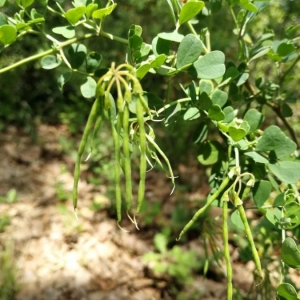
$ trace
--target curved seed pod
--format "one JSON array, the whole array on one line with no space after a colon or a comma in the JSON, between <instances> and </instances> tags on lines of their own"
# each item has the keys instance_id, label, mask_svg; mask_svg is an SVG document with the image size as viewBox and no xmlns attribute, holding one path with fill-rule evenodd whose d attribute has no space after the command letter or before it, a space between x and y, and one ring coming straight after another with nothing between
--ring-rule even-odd
<instances>
[{"instance_id":1,"label":"curved seed pod","mask_svg":"<svg viewBox=\"0 0 300 300\"><path fill-rule=\"evenodd\" d=\"M121 211L122 207L121 190L121 183L120 164L120 138L117 130L118 126L118 122L120 124L119 117L117 123L117 128L115 127L114 120L115 119L111 118L111 127L114 144L115 152L115 192L116 202L117 218L118 224L121 220L122 216Z\"/></svg>"},{"instance_id":2,"label":"curved seed pod","mask_svg":"<svg viewBox=\"0 0 300 300\"><path fill-rule=\"evenodd\" d=\"M230 257L229 245L228 240L228 200L223 200L223 207L222 214L223 220L222 229L223 235L224 251L224 255L226 263L227 277L227 300L232 300L232 296L233 292L232 287L232 267Z\"/></svg>"},{"instance_id":3,"label":"curved seed pod","mask_svg":"<svg viewBox=\"0 0 300 300\"><path fill-rule=\"evenodd\" d=\"M102 97L98 100L100 101L97 113L98 118L97 119L94 128L92 136L90 150L90 154L91 154L93 150L94 142L95 138L99 131L101 127L103 118L103 97Z\"/></svg>"},{"instance_id":4,"label":"curved seed pod","mask_svg":"<svg viewBox=\"0 0 300 300\"><path fill-rule=\"evenodd\" d=\"M132 203L132 190L131 169L131 164L130 149L129 128L129 110L128 103L126 103L124 108L123 117L123 143L124 163L125 185L126 200L127 206L127 211L130 210Z\"/></svg>"},{"instance_id":5,"label":"curved seed pod","mask_svg":"<svg viewBox=\"0 0 300 300\"><path fill-rule=\"evenodd\" d=\"M226 187L228 184L230 180L231 179L227 176L214 194L210 196L205 205L196 212L192 219L186 225L181 232L178 238L177 237L177 241L180 240L183 235L184 234L190 229L197 220L206 210L221 193Z\"/></svg>"},{"instance_id":6,"label":"curved seed pod","mask_svg":"<svg viewBox=\"0 0 300 300\"><path fill-rule=\"evenodd\" d=\"M73 196L73 206L75 211L77 207L78 191L78 186L80 170L80 166L81 158L88 140L88 138L92 129L93 124L95 121L98 115L100 100L99 98L96 98L89 115L84 131L79 147L76 160L74 172Z\"/></svg>"},{"instance_id":7,"label":"curved seed pod","mask_svg":"<svg viewBox=\"0 0 300 300\"><path fill-rule=\"evenodd\" d=\"M254 242L252 234L246 215L243 205L237 205L237 209L241 218L242 221L245 228L246 235L248 240L249 241L253 257L256 267L257 270L260 277L263 278L263 275L259 255L255 246L255 242Z\"/></svg>"},{"instance_id":8,"label":"curved seed pod","mask_svg":"<svg viewBox=\"0 0 300 300\"><path fill-rule=\"evenodd\" d=\"M139 97L136 102L136 110L137 120L139 128L139 135L140 157L140 178L138 192L138 197L136 213L137 215L140 211L143 203L145 190L146 167L147 162L146 161L146 133L144 124L143 109L142 103L141 102Z\"/></svg>"}]
</instances>

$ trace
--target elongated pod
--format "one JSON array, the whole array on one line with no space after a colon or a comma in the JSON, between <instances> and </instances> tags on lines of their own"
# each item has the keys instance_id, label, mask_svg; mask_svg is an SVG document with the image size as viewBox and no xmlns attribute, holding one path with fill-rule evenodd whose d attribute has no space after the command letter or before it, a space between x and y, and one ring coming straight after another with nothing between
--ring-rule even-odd
<instances>
[{"instance_id":1,"label":"elongated pod","mask_svg":"<svg viewBox=\"0 0 300 300\"><path fill-rule=\"evenodd\" d=\"M78 186L80 170L80 164L82 155L84 151L91 131L94 123L99 116L99 112L100 102L102 99L101 97L97 97L95 101L90 112L84 131L79 147L76 160L74 172L73 196L73 206L75 211L77 207L78 191Z\"/></svg>"}]
</instances>

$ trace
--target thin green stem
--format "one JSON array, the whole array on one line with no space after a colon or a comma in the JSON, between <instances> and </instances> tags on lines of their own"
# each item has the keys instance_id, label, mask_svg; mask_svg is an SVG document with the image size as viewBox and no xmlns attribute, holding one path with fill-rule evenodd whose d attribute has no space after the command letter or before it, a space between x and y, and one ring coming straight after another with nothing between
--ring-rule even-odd
<instances>
[{"instance_id":1,"label":"thin green stem","mask_svg":"<svg viewBox=\"0 0 300 300\"><path fill-rule=\"evenodd\" d=\"M83 40L95 37L98 35L94 34L86 34L85 36L73 38L64 42L61 43L55 48L50 49L45 51L41 53L36 54L26 58L6 67L0 69L0 74L1 74L16 68L20 66L35 60L37 60L47 55L53 54L54 53L67 46L80 41Z\"/></svg>"},{"instance_id":2,"label":"thin green stem","mask_svg":"<svg viewBox=\"0 0 300 300\"><path fill-rule=\"evenodd\" d=\"M245 229L246 234L248 241L250 244L251 250L256 268L260 277L263 278L263 275L259 255L255 246L254 240L252 234L246 215L244 208L242 205L238 205L237 208L238 211Z\"/></svg>"},{"instance_id":3,"label":"thin green stem","mask_svg":"<svg viewBox=\"0 0 300 300\"><path fill-rule=\"evenodd\" d=\"M101 36L110 40L116 41L122 43L126 45L128 44L128 40L114 35L103 31L101 31L100 33L100 37Z\"/></svg>"},{"instance_id":4,"label":"thin green stem","mask_svg":"<svg viewBox=\"0 0 300 300\"><path fill-rule=\"evenodd\" d=\"M196 31L190 21L189 21L185 24L187 24L187 26L192 34L194 34L197 38L198 36L198 35ZM207 53L211 51L205 46L205 45L201 39L198 39L201 41L204 53L206 54Z\"/></svg>"},{"instance_id":5,"label":"thin green stem","mask_svg":"<svg viewBox=\"0 0 300 300\"><path fill-rule=\"evenodd\" d=\"M223 201L223 209L222 214L223 220L222 229L223 233L224 251L224 255L226 264L227 276L227 300L232 300L232 296L233 292L232 287L232 268L231 264L229 247L228 236L228 220L227 222L228 214L228 203L227 201Z\"/></svg>"},{"instance_id":6,"label":"thin green stem","mask_svg":"<svg viewBox=\"0 0 300 300\"><path fill-rule=\"evenodd\" d=\"M87 34L85 35L80 37L76 37L60 43L56 47L37 54L30 56L4 68L0 69L0 74L1 74L16 68L20 66L35 60L37 60L47 55L53 54L54 53L67 46L80 41L98 36L97 34ZM100 36L101 36L108 39L123 43L124 44L128 44L127 40L111 34L101 31ZM52 38L50 39L56 43L57 41ZM50 40L49 35L45 36Z\"/></svg>"}]
</instances>

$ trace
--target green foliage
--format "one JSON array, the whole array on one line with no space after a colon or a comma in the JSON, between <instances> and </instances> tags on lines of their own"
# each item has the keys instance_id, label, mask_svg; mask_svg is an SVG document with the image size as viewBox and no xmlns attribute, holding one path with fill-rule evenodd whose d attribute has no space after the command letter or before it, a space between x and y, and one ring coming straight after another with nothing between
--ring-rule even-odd
<instances>
[{"instance_id":1,"label":"green foliage","mask_svg":"<svg viewBox=\"0 0 300 300\"><path fill-rule=\"evenodd\" d=\"M6 194L5 196L0 196L0 204L1 202L5 203L9 203L8 204L17 202L18 200L17 190L15 189L10 189Z\"/></svg>"},{"instance_id":2,"label":"green foliage","mask_svg":"<svg viewBox=\"0 0 300 300\"><path fill-rule=\"evenodd\" d=\"M14 253L13 244L7 242L0 252L0 298L4 300L8 300L13 299L14 295L18 291L18 287L16 283L17 279L17 270L14 261Z\"/></svg>"},{"instance_id":3,"label":"green foliage","mask_svg":"<svg viewBox=\"0 0 300 300\"><path fill-rule=\"evenodd\" d=\"M86 154L86 146L90 145L90 155L97 144L97 135L103 122L114 150L106 166L114 170L111 179L114 183L116 215L119 225L125 209L131 222L138 228L136 217L144 206L146 172L156 165L166 172L173 186L172 193L175 187L175 178L169 159L157 141L156 134L157 126L151 126L153 121L163 121L163 125L172 129L175 124L184 124L175 138L179 140L181 135L187 135L186 128L194 125L194 147L198 147L197 160L209 169L211 190L206 202L185 226L179 236L179 240L212 205L222 206L224 252L226 261L228 290L227 298L232 299L233 295L230 260L228 246L229 233L227 215L231 215L231 223L246 235L248 253L255 263L258 275L262 281L264 274L257 245L258 239L245 211L250 201L262 216L259 221L268 223L285 237L288 230L292 232L300 225L298 183L300 179L299 142L289 118L295 111L297 92L295 86L299 59L299 24L268 22L264 16L269 13L270 19L283 18L284 10L292 11L297 4L285 0L281 6L270 1L231 0L225 1L170 0L163 2L170 12L168 26L156 30L150 35L142 26L135 24L120 27L122 38L113 32L119 25L112 17L118 12L121 2L107 1L105 6L96 1L74 1L70 7L43 1L21 0L13 8L9 2L0 1L4 13L0 13L0 31L1 55L31 34L37 35L43 42L35 54L9 61L0 69L1 74L39 59L39 66L46 70L54 69L60 91L66 91L71 85L76 85L81 93L80 99L71 91L65 95L74 100L77 110L60 111L60 118L76 130L90 112L77 155L74 176L73 200L75 210L77 206L77 190L82 155ZM195 255L176 246L168 250L168 235L157 234L153 240L159 253L152 253L148 261L155 262L155 271L168 273L181 281L191 277ZM292 238L282 238L281 263L293 268L299 268L299 248ZM299 299L292 286L284 281L286 269L282 268L281 280L277 289L278 299ZM123 44L122 57L107 59L107 48L101 48L104 38L112 45L116 42ZM131 169L139 159L139 173L137 199L134 203ZM167 89L156 87L152 80L162 81L166 77ZM48 30L47 25L49 15L60 20ZM144 3L128 1L135 4L137 11L149 9ZM58 197L65 201L66 195L58 184ZM181 91L174 93L171 89L172 84L181 86ZM232 30L224 31L222 26L228 23ZM151 16L160 15L157 8ZM276 117L281 123L272 124ZM261 226L266 230L271 230L269 226ZM278 8L277 16L272 7Z\"/></svg>"},{"instance_id":4,"label":"green foliage","mask_svg":"<svg viewBox=\"0 0 300 300\"><path fill-rule=\"evenodd\" d=\"M169 250L168 250L167 246L169 237L168 238L168 234L161 233L157 233L154 237L154 243L155 247L158 252L148 252L143 255L143 261L148 264L152 268L154 272L159 273L164 273L176 279L179 283L187 284L191 282L193 274L193 272L200 268L202 264L197 257L197 253L190 251L186 251L182 250L179 246L175 246Z\"/></svg>"}]
</instances>

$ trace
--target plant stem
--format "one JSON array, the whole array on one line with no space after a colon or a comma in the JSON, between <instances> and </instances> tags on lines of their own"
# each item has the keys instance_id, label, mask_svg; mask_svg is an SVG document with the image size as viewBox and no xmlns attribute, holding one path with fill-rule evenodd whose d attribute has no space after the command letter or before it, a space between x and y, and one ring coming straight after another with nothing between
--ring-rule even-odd
<instances>
[{"instance_id":1,"label":"plant stem","mask_svg":"<svg viewBox=\"0 0 300 300\"><path fill-rule=\"evenodd\" d=\"M232 268L231 264L229 247L228 238L228 224L227 220L228 216L228 203L227 201L223 201L223 209L222 214L223 220L222 229L223 233L224 251L224 255L226 263L227 277L227 300L232 300Z\"/></svg>"},{"instance_id":2,"label":"plant stem","mask_svg":"<svg viewBox=\"0 0 300 300\"><path fill-rule=\"evenodd\" d=\"M53 54L54 53L58 51L67 46L80 41L83 40L99 36L97 34L87 34L80 37L76 37L68 40L64 42L60 43L54 48L45 51L31 56L17 62L4 68L0 69L0 74L1 74L16 68L22 65L41 58L47 55ZM100 36L112 40L125 44L129 44L127 40L109 33L105 32L101 31L103 32L100 32ZM49 34L45 37L49 38Z\"/></svg>"}]
</instances>

